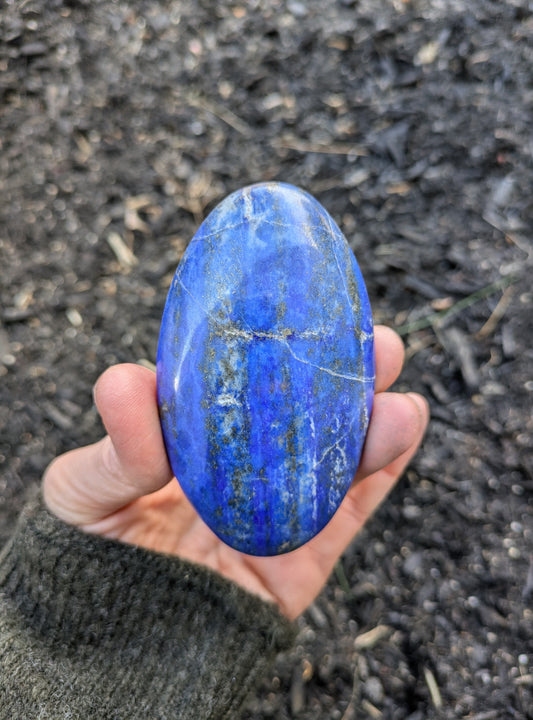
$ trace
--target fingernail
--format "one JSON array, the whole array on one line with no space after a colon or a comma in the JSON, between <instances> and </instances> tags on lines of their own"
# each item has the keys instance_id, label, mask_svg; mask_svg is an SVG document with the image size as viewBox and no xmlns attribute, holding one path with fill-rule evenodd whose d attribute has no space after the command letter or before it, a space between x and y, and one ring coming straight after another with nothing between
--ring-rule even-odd
<instances>
[{"instance_id":1,"label":"fingernail","mask_svg":"<svg viewBox=\"0 0 533 720\"><path fill-rule=\"evenodd\" d=\"M93 385L92 389L92 393L93 401L94 406L98 409L96 395L96 390L98 382L98 381Z\"/></svg>"}]
</instances>

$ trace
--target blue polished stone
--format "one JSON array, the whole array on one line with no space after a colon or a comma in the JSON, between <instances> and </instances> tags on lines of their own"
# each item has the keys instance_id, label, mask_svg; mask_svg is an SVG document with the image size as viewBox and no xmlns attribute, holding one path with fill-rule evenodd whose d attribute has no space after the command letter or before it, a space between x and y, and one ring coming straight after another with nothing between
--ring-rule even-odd
<instances>
[{"instance_id":1,"label":"blue polished stone","mask_svg":"<svg viewBox=\"0 0 533 720\"><path fill-rule=\"evenodd\" d=\"M171 466L183 489L203 519L226 544L252 555L272 555L290 551L309 540L325 526L338 508L351 483L359 461L372 405L374 386L373 327L370 306L361 273L346 240L326 210L312 196L288 184L268 183L249 186L230 195L210 213L189 244L171 285L162 320L157 361L158 399L164 437Z\"/></svg>"}]
</instances>

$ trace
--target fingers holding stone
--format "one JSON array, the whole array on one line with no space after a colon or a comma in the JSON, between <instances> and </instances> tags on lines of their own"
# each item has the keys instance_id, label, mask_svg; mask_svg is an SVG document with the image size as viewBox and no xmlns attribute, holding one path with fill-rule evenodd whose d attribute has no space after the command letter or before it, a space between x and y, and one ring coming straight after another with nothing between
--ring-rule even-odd
<instances>
[{"instance_id":1,"label":"fingers holding stone","mask_svg":"<svg viewBox=\"0 0 533 720\"><path fill-rule=\"evenodd\" d=\"M375 326L376 381L373 408L359 465L353 484L332 520L319 534L308 543L308 548L318 556L327 573L339 555L393 487L405 466L414 454L423 437L429 417L428 406L424 398L414 393L404 394L384 391L396 380L401 371L404 356L403 343L394 331L384 326Z\"/></svg>"},{"instance_id":2,"label":"fingers holding stone","mask_svg":"<svg viewBox=\"0 0 533 720\"><path fill-rule=\"evenodd\" d=\"M397 405L396 420L396 427L389 425L391 449L385 450L382 443L386 442L376 437L370 439L373 446L367 451L373 456L366 459L366 466L360 466L354 484L348 493L344 503L344 510L352 519L351 537L355 534L373 514L389 493L403 473L406 467L416 452L423 438L429 418L429 409L426 400L418 394L410 393L403 395L405 406L401 413ZM407 408L407 402L411 402L418 409L414 412ZM402 417L408 428L400 430L400 425ZM383 423L382 428L385 433L387 429ZM350 535L347 540L351 540Z\"/></svg>"},{"instance_id":3,"label":"fingers holding stone","mask_svg":"<svg viewBox=\"0 0 533 720\"><path fill-rule=\"evenodd\" d=\"M409 449L413 444L417 446L423 436L428 420L429 414L427 402L422 396L414 393L405 394L389 392L377 394L374 399L374 404L362 454L356 476L356 481L385 467Z\"/></svg>"},{"instance_id":4,"label":"fingers holding stone","mask_svg":"<svg viewBox=\"0 0 533 720\"><path fill-rule=\"evenodd\" d=\"M132 486L139 491L139 495L155 491L168 482L172 475L167 460L158 413L156 391L156 377L152 371L136 365L126 364L111 367L99 378L94 390L95 403L112 442L124 484Z\"/></svg>"},{"instance_id":5,"label":"fingers holding stone","mask_svg":"<svg viewBox=\"0 0 533 720\"><path fill-rule=\"evenodd\" d=\"M377 396L375 410L370 424L363 456L353 484L330 523L306 546L316 557L325 577L329 574L336 560L390 492L417 450L426 429L429 413L425 399L413 393L403 395L394 393L383 393Z\"/></svg>"},{"instance_id":6,"label":"fingers holding stone","mask_svg":"<svg viewBox=\"0 0 533 720\"><path fill-rule=\"evenodd\" d=\"M99 379L94 389L95 402L109 435L97 443L60 456L48 468L43 481L43 493L48 507L62 519L73 524L83 524L97 521L145 494L153 492L164 486L172 477L164 447L157 410L155 376L150 370L134 365L119 365L109 369Z\"/></svg>"}]
</instances>

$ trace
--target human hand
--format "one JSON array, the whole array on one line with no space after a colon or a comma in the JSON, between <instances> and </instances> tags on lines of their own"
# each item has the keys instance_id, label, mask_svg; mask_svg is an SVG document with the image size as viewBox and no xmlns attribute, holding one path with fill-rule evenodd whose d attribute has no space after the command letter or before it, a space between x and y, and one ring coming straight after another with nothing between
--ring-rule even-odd
<instances>
[{"instance_id":1,"label":"human hand","mask_svg":"<svg viewBox=\"0 0 533 720\"><path fill-rule=\"evenodd\" d=\"M427 402L420 395L384 392L398 377L404 359L401 339L391 330L378 325L375 329L376 378L374 405L360 465L351 488L330 523L313 539L295 551L277 557L254 557L243 554L222 543L200 518L172 476L163 442L157 407L155 374L143 367L127 364L111 367L99 378L94 391L95 400L108 434L95 444L77 449L56 458L46 471L43 482L43 492L47 507L62 520L88 532L177 556L208 567L268 601L275 602L286 616L294 619L309 605L320 591L339 556L391 490L420 443L428 421Z\"/></svg>"}]
</instances>

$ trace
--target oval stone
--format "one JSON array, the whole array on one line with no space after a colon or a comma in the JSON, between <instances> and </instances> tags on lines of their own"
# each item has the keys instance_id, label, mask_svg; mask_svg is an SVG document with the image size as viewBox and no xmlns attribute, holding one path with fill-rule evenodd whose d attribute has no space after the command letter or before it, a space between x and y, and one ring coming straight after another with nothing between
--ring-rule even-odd
<instances>
[{"instance_id":1,"label":"oval stone","mask_svg":"<svg viewBox=\"0 0 533 720\"><path fill-rule=\"evenodd\" d=\"M157 358L158 400L165 444L171 466L183 490L204 521L226 544L252 555L273 555L291 551L315 536L334 515L349 488L358 465L371 411L374 388L374 352L371 310L361 273L347 242L327 211L308 193L283 183L261 183L234 192L213 210L192 239L175 274L163 314Z\"/></svg>"}]
</instances>

